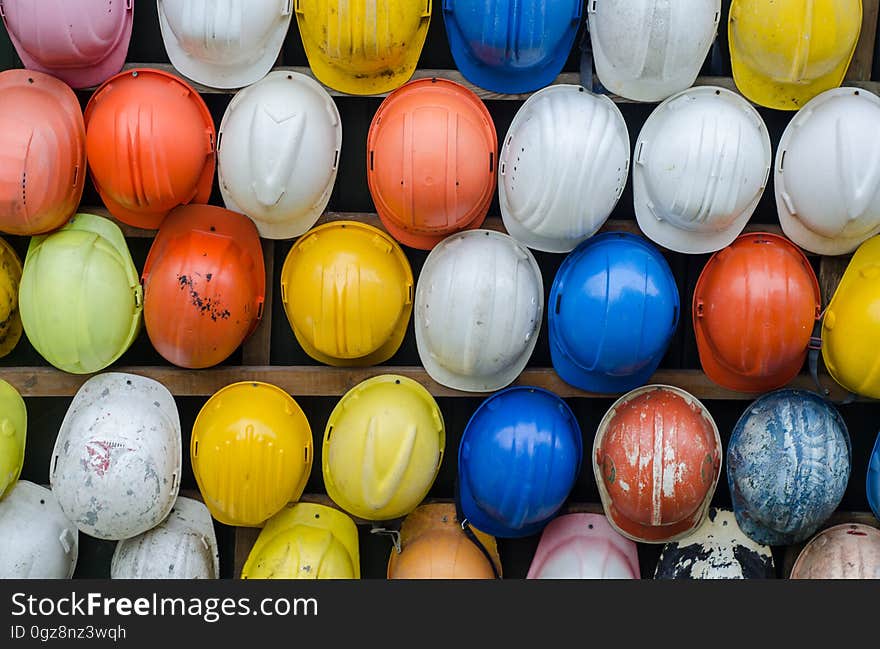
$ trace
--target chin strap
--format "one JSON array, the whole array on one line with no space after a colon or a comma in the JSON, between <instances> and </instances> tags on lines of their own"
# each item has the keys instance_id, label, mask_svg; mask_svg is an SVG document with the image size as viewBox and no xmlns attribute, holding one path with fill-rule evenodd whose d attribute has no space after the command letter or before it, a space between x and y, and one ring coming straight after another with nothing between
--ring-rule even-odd
<instances>
[{"instance_id":1,"label":"chin strap","mask_svg":"<svg viewBox=\"0 0 880 649\"><path fill-rule=\"evenodd\" d=\"M469 521L465 517L462 510L459 494L458 482L456 480L455 491L455 497L456 517L460 524L462 530L467 539L480 550L487 560L492 568L495 579L501 579L498 568L492 555L489 551L476 535L470 525Z\"/></svg>"},{"instance_id":2,"label":"chin strap","mask_svg":"<svg viewBox=\"0 0 880 649\"><path fill-rule=\"evenodd\" d=\"M383 527L379 524L374 522L369 533L379 535L388 536L390 539L396 552L400 554L402 550L401 541L401 535L398 528L390 527Z\"/></svg>"},{"instance_id":3,"label":"chin strap","mask_svg":"<svg viewBox=\"0 0 880 649\"><path fill-rule=\"evenodd\" d=\"M808 348L808 355L809 371L818 392L822 395L826 397L830 394L830 389L823 387L819 379L818 373L819 357L822 346L821 332L822 322L825 314L824 310L816 320ZM840 404L847 405L856 401L857 397L855 393L848 391L847 396Z\"/></svg>"}]
</instances>

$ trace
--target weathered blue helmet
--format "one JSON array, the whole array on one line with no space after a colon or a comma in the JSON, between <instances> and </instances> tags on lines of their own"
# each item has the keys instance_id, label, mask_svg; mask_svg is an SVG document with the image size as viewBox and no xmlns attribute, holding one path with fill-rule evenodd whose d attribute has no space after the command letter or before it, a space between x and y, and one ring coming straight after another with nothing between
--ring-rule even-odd
<instances>
[{"instance_id":1,"label":"weathered blue helmet","mask_svg":"<svg viewBox=\"0 0 880 649\"><path fill-rule=\"evenodd\" d=\"M872 511L877 518L880 519L880 434L878 434L869 464L866 483L867 498Z\"/></svg>"}]
</instances>

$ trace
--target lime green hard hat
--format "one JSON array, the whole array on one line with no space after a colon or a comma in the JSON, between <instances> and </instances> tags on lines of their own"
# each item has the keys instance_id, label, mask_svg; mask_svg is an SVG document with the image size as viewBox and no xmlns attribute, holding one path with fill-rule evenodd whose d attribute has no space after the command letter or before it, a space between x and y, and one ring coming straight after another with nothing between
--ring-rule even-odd
<instances>
[{"instance_id":1,"label":"lime green hard hat","mask_svg":"<svg viewBox=\"0 0 880 649\"><path fill-rule=\"evenodd\" d=\"M26 437L27 415L25 403L16 389L4 380L0 379L0 499L4 498L18 480L24 461Z\"/></svg>"}]
</instances>

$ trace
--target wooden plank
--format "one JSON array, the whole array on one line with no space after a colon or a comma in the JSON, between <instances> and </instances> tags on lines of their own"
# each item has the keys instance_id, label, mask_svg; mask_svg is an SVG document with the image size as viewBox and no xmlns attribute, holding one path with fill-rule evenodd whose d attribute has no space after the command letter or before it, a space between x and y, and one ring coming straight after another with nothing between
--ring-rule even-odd
<instances>
[{"instance_id":1,"label":"wooden plank","mask_svg":"<svg viewBox=\"0 0 880 649\"><path fill-rule=\"evenodd\" d=\"M880 529L880 521L870 512L835 512L831 517L820 529L825 529L837 525L852 523L859 523ZM783 568L783 572L784 578L788 579L791 573L792 568L798 556L808 541L786 547L784 555Z\"/></svg>"},{"instance_id":2,"label":"wooden plank","mask_svg":"<svg viewBox=\"0 0 880 649\"><path fill-rule=\"evenodd\" d=\"M249 339L244 342L242 352L242 361L244 365L253 365L262 366L270 364L271 352L271 337L273 310L274 280L274 254L275 248L274 241L263 239L262 244L266 282L262 318L257 328Z\"/></svg>"},{"instance_id":3,"label":"wooden plank","mask_svg":"<svg viewBox=\"0 0 880 649\"><path fill-rule=\"evenodd\" d=\"M823 306L827 307L830 302L851 259L851 256L838 256L836 257L822 257L820 263L819 280Z\"/></svg>"},{"instance_id":4,"label":"wooden plank","mask_svg":"<svg viewBox=\"0 0 880 649\"><path fill-rule=\"evenodd\" d=\"M880 0L862 0L863 22L860 37L852 60L846 76L846 82L856 80L867 81L871 79L875 49L875 42L878 24L878 10L880 10Z\"/></svg>"}]
</instances>

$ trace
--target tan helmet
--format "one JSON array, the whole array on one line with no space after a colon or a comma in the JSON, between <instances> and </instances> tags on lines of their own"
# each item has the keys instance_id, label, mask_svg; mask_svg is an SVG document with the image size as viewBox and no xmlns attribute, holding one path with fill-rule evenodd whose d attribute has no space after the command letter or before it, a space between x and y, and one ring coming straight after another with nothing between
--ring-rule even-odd
<instances>
[{"instance_id":1,"label":"tan helmet","mask_svg":"<svg viewBox=\"0 0 880 649\"><path fill-rule=\"evenodd\" d=\"M854 523L834 526L819 533L804 547L794 564L790 579L880 579L880 530L867 525Z\"/></svg>"}]
</instances>

